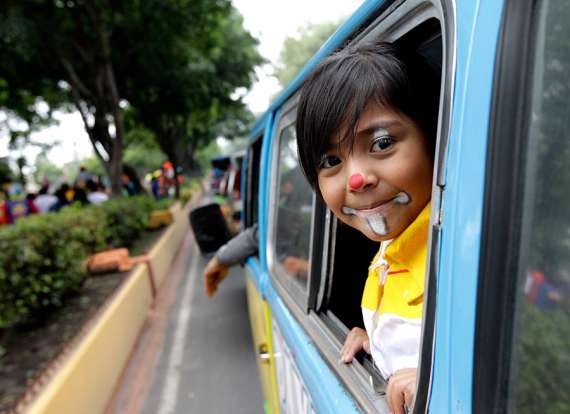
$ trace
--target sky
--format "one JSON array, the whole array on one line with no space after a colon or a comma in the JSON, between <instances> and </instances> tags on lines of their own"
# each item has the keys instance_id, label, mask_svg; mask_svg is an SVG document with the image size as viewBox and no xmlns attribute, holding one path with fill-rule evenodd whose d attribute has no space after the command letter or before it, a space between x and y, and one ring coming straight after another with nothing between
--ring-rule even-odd
<instances>
[{"instance_id":1,"label":"sky","mask_svg":"<svg viewBox=\"0 0 570 414\"><path fill-rule=\"evenodd\" d=\"M245 28L259 40L259 51L271 63L256 69L257 81L249 92L244 96L244 100L253 113L261 113L268 107L271 97L281 89L277 81L272 75L271 65L276 63L285 39L296 34L298 28L307 23L315 23L338 20L351 14L362 4L362 0L233 0L233 4L243 16ZM92 146L84 129L80 115L76 113L60 113L56 116L59 121L59 125L47 128L32 135L34 141L46 143L60 142L48 152L48 159L60 166L71 161L93 156ZM23 154L28 160L32 164L40 150L34 147L27 147ZM7 142L0 142L0 157L8 155ZM11 153L14 158L22 154Z\"/></svg>"}]
</instances>

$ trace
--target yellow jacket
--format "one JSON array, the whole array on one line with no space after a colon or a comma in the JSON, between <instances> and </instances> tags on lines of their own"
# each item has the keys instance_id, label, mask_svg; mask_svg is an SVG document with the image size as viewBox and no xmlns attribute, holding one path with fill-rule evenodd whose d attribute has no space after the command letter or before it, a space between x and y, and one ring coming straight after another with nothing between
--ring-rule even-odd
<instances>
[{"instance_id":1,"label":"yellow jacket","mask_svg":"<svg viewBox=\"0 0 570 414\"><path fill-rule=\"evenodd\" d=\"M369 273L364 290L361 304L365 326L370 340L370 346L373 359L384 378L388 379L397 370L417 367L421 328L429 219L430 211L430 202L415 219L397 238L382 243L379 251L374 258L369 268Z\"/></svg>"}]
</instances>

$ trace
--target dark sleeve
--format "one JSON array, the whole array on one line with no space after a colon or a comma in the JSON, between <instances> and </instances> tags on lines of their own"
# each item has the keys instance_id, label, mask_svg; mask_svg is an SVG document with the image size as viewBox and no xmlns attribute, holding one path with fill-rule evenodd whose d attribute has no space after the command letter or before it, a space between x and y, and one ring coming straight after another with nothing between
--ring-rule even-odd
<instances>
[{"instance_id":1,"label":"dark sleeve","mask_svg":"<svg viewBox=\"0 0 570 414\"><path fill-rule=\"evenodd\" d=\"M218 250L216 254L221 265L228 266L232 266L239 263L243 263L250 256L258 253L258 226L256 224L251 227L241 232Z\"/></svg>"}]
</instances>

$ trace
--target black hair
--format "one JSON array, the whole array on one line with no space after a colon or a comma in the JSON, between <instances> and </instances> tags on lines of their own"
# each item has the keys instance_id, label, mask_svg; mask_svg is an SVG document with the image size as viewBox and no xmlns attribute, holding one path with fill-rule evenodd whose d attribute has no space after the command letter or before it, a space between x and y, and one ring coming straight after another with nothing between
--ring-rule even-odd
<instances>
[{"instance_id":1,"label":"black hair","mask_svg":"<svg viewBox=\"0 0 570 414\"><path fill-rule=\"evenodd\" d=\"M374 102L381 106L388 107L409 117L418 125L434 148L437 130L440 81L440 76L419 54L407 52L390 43L381 42L347 47L330 56L318 65L305 82L302 88L299 102L296 127L299 156L304 173L310 184L319 194L317 182L319 167L323 156L330 147L330 143L342 126L346 125L346 135L338 139L342 141L347 140L351 147L354 142L358 119L368 104Z\"/></svg>"},{"instance_id":2,"label":"black hair","mask_svg":"<svg viewBox=\"0 0 570 414\"><path fill-rule=\"evenodd\" d=\"M89 192L94 192L98 191L99 187L97 183L91 179L88 179L86 183L86 187Z\"/></svg>"}]
</instances>

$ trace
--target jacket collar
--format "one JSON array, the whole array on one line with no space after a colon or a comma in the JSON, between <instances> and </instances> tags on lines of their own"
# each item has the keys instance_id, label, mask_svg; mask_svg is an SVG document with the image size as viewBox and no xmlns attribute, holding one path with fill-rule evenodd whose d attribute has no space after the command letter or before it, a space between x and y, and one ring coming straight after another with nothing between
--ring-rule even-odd
<instances>
[{"instance_id":1,"label":"jacket collar","mask_svg":"<svg viewBox=\"0 0 570 414\"><path fill-rule=\"evenodd\" d=\"M406 266L411 262L415 261L418 254L422 254L426 250L428 235L428 229L430 216L431 202L429 202L411 224L398 236L393 240L386 249L385 258L402 266Z\"/></svg>"}]
</instances>

